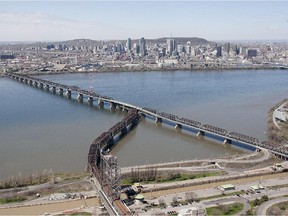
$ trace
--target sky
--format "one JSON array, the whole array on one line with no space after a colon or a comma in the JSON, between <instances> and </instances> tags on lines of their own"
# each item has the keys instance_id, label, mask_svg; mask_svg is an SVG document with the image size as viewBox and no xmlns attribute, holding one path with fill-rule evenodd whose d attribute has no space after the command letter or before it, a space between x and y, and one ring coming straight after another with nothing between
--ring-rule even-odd
<instances>
[{"instance_id":1,"label":"sky","mask_svg":"<svg viewBox=\"0 0 288 216\"><path fill-rule=\"evenodd\" d=\"M0 41L57 41L83 38L96 40L125 39L129 38L136 39L143 37L148 39L164 37L201 37L211 41L222 40L275 40L288 39L288 1L191 1L82 1L6 1L0 0Z\"/></svg>"}]
</instances>

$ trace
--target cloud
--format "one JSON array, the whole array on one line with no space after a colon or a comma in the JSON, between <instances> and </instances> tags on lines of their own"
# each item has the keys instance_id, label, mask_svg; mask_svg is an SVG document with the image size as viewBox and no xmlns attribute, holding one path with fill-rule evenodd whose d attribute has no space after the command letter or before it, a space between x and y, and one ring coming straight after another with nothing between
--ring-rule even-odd
<instances>
[{"instance_id":1,"label":"cloud","mask_svg":"<svg viewBox=\"0 0 288 216\"><path fill-rule=\"evenodd\" d=\"M268 29L271 30L278 30L280 28L277 26L269 26Z\"/></svg>"},{"instance_id":2,"label":"cloud","mask_svg":"<svg viewBox=\"0 0 288 216\"><path fill-rule=\"evenodd\" d=\"M5 12L0 14L0 24L8 24L6 25L14 24L18 24L16 25L23 24L21 25L26 24L24 25L31 24L42 24L48 21L48 17L44 14L38 13L19 13L9 12Z\"/></svg>"}]
</instances>

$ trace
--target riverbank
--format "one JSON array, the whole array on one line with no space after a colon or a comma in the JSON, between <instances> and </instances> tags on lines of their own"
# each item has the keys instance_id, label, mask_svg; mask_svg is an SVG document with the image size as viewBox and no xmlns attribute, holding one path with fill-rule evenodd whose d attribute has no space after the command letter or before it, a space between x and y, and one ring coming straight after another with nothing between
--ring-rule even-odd
<instances>
[{"instance_id":1,"label":"riverbank","mask_svg":"<svg viewBox=\"0 0 288 216\"><path fill-rule=\"evenodd\" d=\"M274 111L279 107L283 105L288 102L288 99L284 99L271 108L268 113L268 123L267 135L270 140L270 141L280 143L288 142L288 135L287 137L288 131L288 124L285 122L276 122L279 121L275 118L274 113Z\"/></svg>"},{"instance_id":2,"label":"riverbank","mask_svg":"<svg viewBox=\"0 0 288 216\"><path fill-rule=\"evenodd\" d=\"M148 65L144 65L139 67L103 67L89 71L87 70L70 70L66 69L59 71L49 71L51 70L44 71L38 72L40 71L34 72L36 71L12 71L14 72L23 74L36 75L48 75L63 74L86 73L105 73L132 72L163 72L168 71L166 72L183 71L195 72L200 71L200 72L207 71L213 71L217 70L217 71L240 70L279 70L281 69L276 66L262 65L258 65L240 66L242 67L237 66L215 67L208 64L203 64L203 65L191 67L172 66L170 67L156 67L154 66L152 67Z\"/></svg>"}]
</instances>

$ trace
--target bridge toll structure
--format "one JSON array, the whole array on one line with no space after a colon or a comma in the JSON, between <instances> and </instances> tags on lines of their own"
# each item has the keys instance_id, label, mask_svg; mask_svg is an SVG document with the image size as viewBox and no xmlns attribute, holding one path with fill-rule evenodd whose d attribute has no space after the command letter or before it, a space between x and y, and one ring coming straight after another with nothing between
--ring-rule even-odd
<instances>
[{"instance_id":1,"label":"bridge toll structure","mask_svg":"<svg viewBox=\"0 0 288 216\"><path fill-rule=\"evenodd\" d=\"M65 96L69 99L71 99L71 90L69 89L67 89L65 93Z\"/></svg>"},{"instance_id":2,"label":"bridge toll structure","mask_svg":"<svg viewBox=\"0 0 288 216\"><path fill-rule=\"evenodd\" d=\"M82 94L79 92L78 91L77 100L82 103L83 101L83 94Z\"/></svg>"}]
</instances>

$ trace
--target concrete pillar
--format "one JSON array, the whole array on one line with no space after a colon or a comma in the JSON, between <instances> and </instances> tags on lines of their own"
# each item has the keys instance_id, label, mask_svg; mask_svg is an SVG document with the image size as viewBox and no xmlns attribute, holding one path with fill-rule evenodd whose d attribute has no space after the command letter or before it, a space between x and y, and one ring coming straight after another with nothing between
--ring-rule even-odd
<instances>
[{"instance_id":1,"label":"concrete pillar","mask_svg":"<svg viewBox=\"0 0 288 216\"><path fill-rule=\"evenodd\" d=\"M59 88L58 91L59 95L63 96L63 88Z\"/></svg>"},{"instance_id":2,"label":"concrete pillar","mask_svg":"<svg viewBox=\"0 0 288 216\"><path fill-rule=\"evenodd\" d=\"M45 90L49 91L50 86L47 84L45 84L44 87Z\"/></svg>"},{"instance_id":3,"label":"concrete pillar","mask_svg":"<svg viewBox=\"0 0 288 216\"><path fill-rule=\"evenodd\" d=\"M39 83L38 86L40 89L43 89L43 83Z\"/></svg>"},{"instance_id":4,"label":"concrete pillar","mask_svg":"<svg viewBox=\"0 0 288 216\"><path fill-rule=\"evenodd\" d=\"M124 107L126 106L123 105L122 110L122 112L128 111L128 109Z\"/></svg>"},{"instance_id":5,"label":"concrete pillar","mask_svg":"<svg viewBox=\"0 0 288 216\"><path fill-rule=\"evenodd\" d=\"M69 100L71 97L71 90L68 90L67 88L65 95Z\"/></svg>"},{"instance_id":6,"label":"concrete pillar","mask_svg":"<svg viewBox=\"0 0 288 216\"><path fill-rule=\"evenodd\" d=\"M203 131L198 131L197 135L198 137L202 137L205 136L205 132Z\"/></svg>"},{"instance_id":7,"label":"concrete pillar","mask_svg":"<svg viewBox=\"0 0 288 216\"><path fill-rule=\"evenodd\" d=\"M104 102L102 100L98 99L98 105L99 107L103 107L104 106Z\"/></svg>"},{"instance_id":8,"label":"concrete pillar","mask_svg":"<svg viewBox=\"0 0 288 216\"><path fill-rule=\"evenodd\" d=\"M231 144L232 141L231 140L226 138L223 142L223 144Z\"/></svg>"},{"instance_id":9,"label":"concrete pillar","mask_svg":"<svg viewBox=\"0 0 288 216\"><path fill-rule=\"evenodd\" d=\"M162 118L158 117L156 117L155 122L156 123L162 123Z\"/></svg>"},{"instance_id":10,"label":"concrete pillar","mask_svg":"<svg viewBox=\"0 0 288 216\"><path fill-rule=\"evenodd\" d=\"M88 104L92 106L93 104L93 97L88 97L87 102Z\"/></svg>"},{"instance_id":11,"label":"concrete pillar","mask_svg":"<svg viewBox=\"0 0 288 216\"><path fill-rule=\"evenodd\" d=\"M51 86L50 90L54 95L56 92L56 87L55 86Z\"/></svg>"},{"instance_id":12,"label":"concrete pillar","mask_svg":"<svg viewBox=\"0 0 288 216\"><path fill-rule=\"evenodd\" d=\"M176 124L174 128L175 129L182 129L182 125L180 124Z\"/></svg>"},{"instance_id":13,"label":"concrete pillar","mask_svg":"<svg viewBox=\"0 0 288 216\"><path fill-rule=\"evenodd\" d=\"M27 84L26 83L29 81L27 79L23 79L23 83Z\"/></svg>"},{"instance_id":14,"label":"concrete pillar","mask_svg":"<svg viewBox=\"0 0 288 216\"><path fill-rule=\"evenodd\" d=\"M116 109L116 104L112 102L110 102L110 109Z\"/></svg>"},{"instance_id":15,"label":"concrete pillar","mask_svg":"<svg viewBox=\"0 0 288 216\"><path fill-rule=\"evenodd\" d=\"M31 85L33 84L33 81L32 80L28 80L28 84Z\"/></svg>"},{"instance_id":16,"label":"concrete pillar","mask_svg":"<svg viewBox=\"0 0 288 216\"><path fill-rule=\"evenodd\" d=\"M83 94L78 93L77 99L79 102L83 102Z\"/></svg>"},{"instance_id":17,"label":"concrete pillar","mask_svg":"<svg viewBox=\"0 0 288 216\"><path fill-rule=\"evenodd\" d=\"M36 81L34 81L33 84L33 86L37 87L38 86L38 82Z\"/></svg>"}]
</instances>

